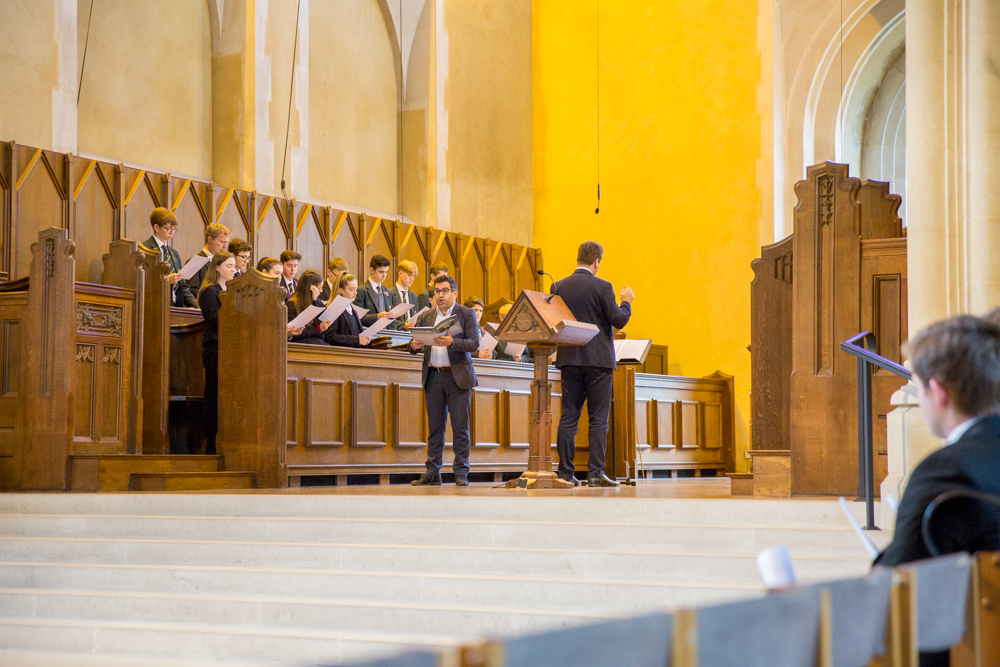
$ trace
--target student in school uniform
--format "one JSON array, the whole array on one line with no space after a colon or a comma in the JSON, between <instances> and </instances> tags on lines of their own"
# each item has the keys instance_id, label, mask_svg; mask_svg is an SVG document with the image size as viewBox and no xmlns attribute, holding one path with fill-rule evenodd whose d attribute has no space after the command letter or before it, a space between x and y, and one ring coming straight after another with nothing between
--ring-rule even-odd
<instances>
[{"instance_id":1,"label":"student in school uniform","mask_svg":"<svg viewBox=\"0 0 1000 667\"><path fill-rule=\"evenodd\" d=\"M417 296L417 311L426 307L430 307L433 300L434 282L441 275L447 275L449 272L449 268L444 262L436 261L430 265L429 272L429 279L428 288L426 289Z\"/></svg>"},{"instance_id":2,"label":"student in school uniform","mask_svg":"<svg viewBox=\"0 0 1000 667\"><path fill-rule=\"evenodd\" d=\"M281 265L278 259L271 257L264 257L257 263L256 270L270 277L280 278L281 274Z\"/></svg>"},{"instance_id":3,"label":"student in school uniform","mask_svg":"<svg viewBox=\"0 0 1000 667\"><path fill-rule=\"evenodd\" d=\"M327 278L324 282L320 297L324 303L328 303L337 292L341 275L349 271L346 260L337 257L329 260L327 271Z\"/></svg>"},{"instance_id":4,"label":"student in school uniform","mask_svg":"<svg viewBox=\"0 0 1000 667\"><path fill-rule=\"evenodd\" d=\"M418 275L418 268L416 263L410 260L401 260L398 266L396 283L388 290L395 304L413 304L413 308L407 313L399 317L396 322L396 327L401 330L410 326L407 321L414 314L420 310L417 304L418 296L410 289Z\"/></svg>"},{"instance_id":5,"label":"student in school uniform","mask_svg":"<svg viewBox=\"0 0 1000 667\"><path fill-rule=\"evenodd\" d=\"M511 355L506 352L507 346L507 342L499 341L494 351L494 358L498 360L533 363L533 357L530 348L525 347L520 355ZM503 319L510 311L512 304L505 304L500 310L498 314L502 324Z\"/></svg>"},{"instance_id":6,"label":"student in school uniform","mask_svg":"<svg viewBox=\"0 0 1000 667\"><path fill-rule=\"evenodd\" d=\"M383 284L391 264L389 259L381 255L375 255L370 259L369 278L363 286L359 286L358 293L355 304L370 311L361 318L362 323L367 327L372 325L379 319L387 316L389 312L397 303ZM388 325L387 329L396 329L396 323L394 322Z\"/></svg>"},{"instance_id":7,"label":"student in school uniform","mask_svg":"<svg viewBox=\"0 0 1000 667\"><path fill-rule=\"evenodd\" d=\"M226 251L216 252L209 264L205 279L198 293L198 300L204 319L203 344L202 358L205 371L205 381L203 401L203 413L204 431L207 442L206 455L216 455L216 439L218 431L218 368L219 312L221 305L219 294L225 290L227 282L233 279L236 269L236 263L234 257Z\"/></svg>"},{"instance_id":8,"label":"student in school uniform","mask_svg":"<svg viewBox=\"0 0 1000 667\"><path fill-rule=\"evenodd\" d=\"M212 223L205 229L205 244L203 248L197 255L213 258L215 254L226 251L230 240L230 232L225 226L217 223ZM208 271L208 264L205 264L193 277L187 281L188 286L193 293L198 293L200 290Z\"/></svg>"},{"instance_id":9,"label":"student in school uniform","mask_svg":"<svg viewBox=\"0 0 1000 667\"><path fill-rule=\"evenodd\" d=\"M334 320L333 324L326 332L326 340L330 345L353 347L364 347L370 345L371 339L360 335L364 328L354 309L352 304L338 317ZM357 279L352 275L345 272L340 275L338 289L338 295L353 300L357 297Z\"/></svg>"},{"instance_id":10,"label":"student in school uniform","mask_svg":"<svg viewBox=\"0 0 1000 667\"><path fill-rule=\"evenodd\" d=\"M234 256L236 263L236 273L234 277L239 277L244 274L249 270L250 266L252 247L247 241L239 238L234 238L229 243L228 248L228 252Z\"/></svg>"},{"instance_id":11,"label":"student in school uniform","mask_svg":"<svg viewBox=\"0 0 1000 667\"><path fill-rule=\"evenodd\" d=\"M162 207L158 207L153 210L149 220L153 230L153 235L141 244L147 248L160 253L160 259L169 265L171 272L167 277L167 281L171 284L171 305L175 307L188 308L198 308L198 302L194 294L179 272L183 266L178 252L169 244L176 231L178 224L175 214L168 209Z\"/></svg>"},{"instance_id":12,"label":"student in school uniform","mask_svg":"<svg viewBox=\"0 0 1000 667\"><path fill-rule=\"evenodd\" d=\"M464 301L463 305L468 308L474 311L480 334L481 341L486 332L482 325L482 316L484 308L484 302L476 296L471 296ZM494 359L493 351L489 350L480 350L472 354L478 358L483 359Z\"/></svg>"},{"instance_id":13,"label":"student in school uniform","mask_svg":"<svg viewBox=\"0 0 1000 667\"><path fill-rule=\"evenodd\" d=\"M298 282L295 277L301 256L298 252L285 250L280 255L280 261L282 269L279 284L284 289L289 298L295 295L297 290Z\"/></svg>"},{"instance_id":14,"label":"student in school uniform","mask_svg":"<svg viewBox=\"0 0 1000 667\"><path fill-rule=\"evenodd\" d=\"M287 314L289 322L311 305L322 306L326 305L318 299L321 291L322 277L317 273L308 269L298 281L295 295L286 301ZM328 344L325 338L325 333L332 323L331 321L322 322L315 318L299 333L291 336L289 342L323 345Z\"/></svg>"}]
</instances>

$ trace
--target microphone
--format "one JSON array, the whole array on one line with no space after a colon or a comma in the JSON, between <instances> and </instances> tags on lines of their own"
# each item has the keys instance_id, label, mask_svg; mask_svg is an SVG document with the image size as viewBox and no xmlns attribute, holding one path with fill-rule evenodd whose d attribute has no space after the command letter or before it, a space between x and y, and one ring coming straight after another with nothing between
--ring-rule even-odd
<instances>
[{"instance_id":1,"label":"microphone","mask_svg":"<svg viewBox=\"0 0 1000 667\"><path fill-rule=\"evenodd\" d=\"M555 282L553 277L542 269L539 269L535 272L539 275L544 275L550 278L551 283ZM545 299L547 304L550 304L552 299L556 295L550 294Z\"/></svg>"},{"instance_id":2,"label":"microphone","mask_svg":"<svg viewBox=\"0 0 1000 667\"><path fill-rule=\"evenodd\" d=\"M599 214L600 210L600 185L598 182L597 187L597 206L595 210L595 214Z\"/></svg>"}]
</instances>

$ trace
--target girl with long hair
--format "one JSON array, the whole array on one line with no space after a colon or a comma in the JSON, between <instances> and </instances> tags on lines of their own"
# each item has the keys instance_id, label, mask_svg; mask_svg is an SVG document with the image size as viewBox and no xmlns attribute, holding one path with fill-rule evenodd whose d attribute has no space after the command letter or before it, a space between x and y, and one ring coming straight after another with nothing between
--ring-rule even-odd
<instances>
[{"instance_id":1,"label":"girl with long hair","mask_svg":"<svg viewBox=\"0 0 1000 667\"><path fill-rule=\"evenodd\" d=\"M295 293L286 302L288 321L290 322L300 313L311 305L322 306L326 305L319 298L321 294L323 279L316 271L308 270L299 278ZM325 333L332 323L331 321L321 322L317 318L305 326L299 334L291 336L290 342L324 345L328 344L325 338Z\"/></svg>"},{"instance_id":2,"label":"girl with long hair","mask_svg":"<svg viewBox=\"0 0 1000 667\"><path fill-rule=\"evenodd\" d=\"M203 346L202 356L205 372L205 382L203 406L204 431L207 443L206 454L216 455L216 438L218 430L218 343L220 299L219 295L226 287L227 282L233 279L236 269L235 257L230 252L220 251L214 255L210 262L203 282L198 292L198 300L204 319Z\"/></svg>"},{"instance_id":3,"label":"girl with long hair","mask_svg":"<svg viewBox=\"0 0 1000 667\"><path fill-rule=\"evenodd\" d=\"M359 347L368 346L372 340L366 337L359 337L364 328L352 305L347 308L334 322L332 327L326 334L326 339L329 344L338 346ZM357 296L357 279L352 275L346 272L340 275L338 283L338 294L353 301Z\"/></svg>"}]
</instances>

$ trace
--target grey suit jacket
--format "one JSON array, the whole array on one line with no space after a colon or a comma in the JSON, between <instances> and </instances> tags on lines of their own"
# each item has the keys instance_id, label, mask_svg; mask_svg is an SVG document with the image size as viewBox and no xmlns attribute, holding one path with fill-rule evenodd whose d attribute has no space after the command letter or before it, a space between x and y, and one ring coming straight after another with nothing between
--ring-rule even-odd
<instances>
[{"instance_id":1,"label":"grey suit jacket","mask_svg":"<svg viewBox=\"0 0 1000 667\"><path fill-rule=\"evenodd\" d=\"M473 367L471 353L477 351L480 344L478 323L474 311L457 303L452 313L457 316L462 331L453 335L453 343L448 349L449 360L456 385L462 389L470 389L478 385L478 380ZM411 354L423 353L422 376L422 384L426 387L430 364L431 346L424 346L418 351L411 346L409 350ZM429 327L434 325L437 313L436 308L423 313L417 320L416 327Z\"/></svg>"}]
</instances>

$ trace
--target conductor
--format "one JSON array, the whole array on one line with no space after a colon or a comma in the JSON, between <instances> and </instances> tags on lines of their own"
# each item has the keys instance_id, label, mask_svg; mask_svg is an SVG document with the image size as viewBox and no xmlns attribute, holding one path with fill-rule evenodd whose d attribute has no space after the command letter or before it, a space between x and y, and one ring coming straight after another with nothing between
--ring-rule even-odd
<instances>
[{"instance_id":1,"label":"conductor","mask_svg":"<svg viewBox=\"0 0 1000 667\"><path fill-rule=\"evenodd\" d=\"M613 328L622 329L629 322L634 294L628 285L621 290L621 306L617 304L612 284L596 277L603 255L603 247L595 241L586 241L578 248L577 269L569 276L551 285L550 293L560 295L577 321L595 324L600 331L584 346L561 346L557 348L556 365L562 374L562 413L558 429L557 448L559 459L558 476L578 486L574 473L575 438L583 405L587 403L589 415L589 442L588 487L614 487L620 484L604 475L605 455L614 371L616 363L613 341Z\"/></svg>"}]
</instances>

